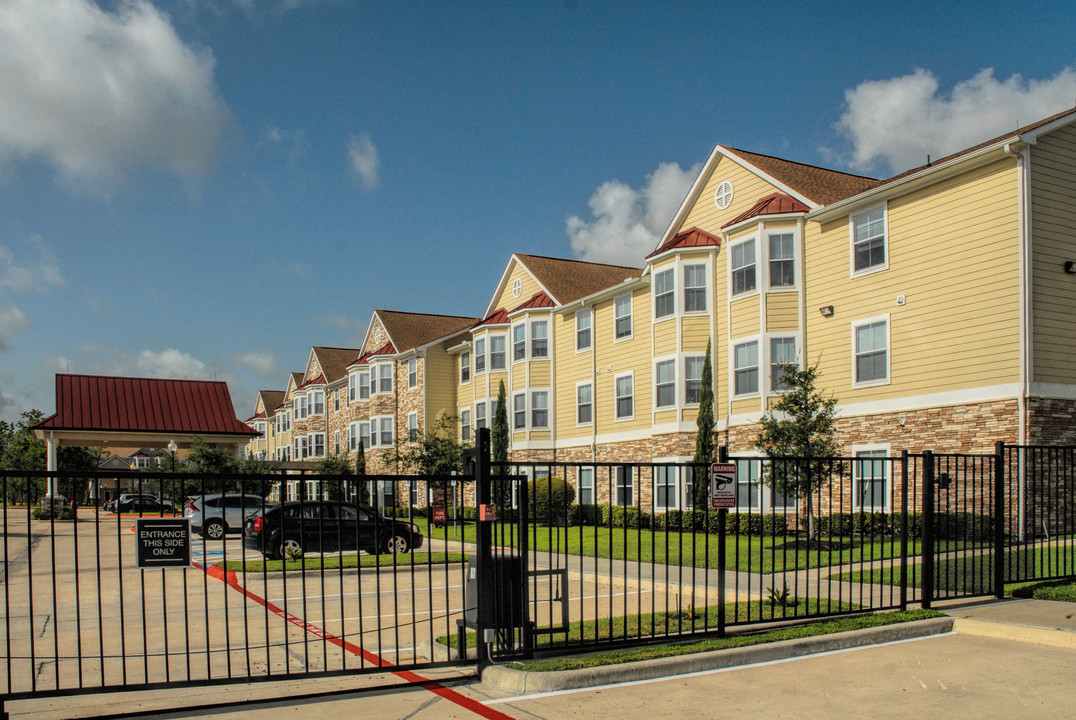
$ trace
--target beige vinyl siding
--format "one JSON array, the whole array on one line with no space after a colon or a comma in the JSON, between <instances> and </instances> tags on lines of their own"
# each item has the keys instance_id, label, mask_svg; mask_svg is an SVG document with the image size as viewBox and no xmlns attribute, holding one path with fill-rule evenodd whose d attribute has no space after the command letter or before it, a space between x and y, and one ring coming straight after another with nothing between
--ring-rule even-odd
<instances>
[{"instance_id":1,"label":"beige vinyl siding","mask_svg":"<svg viewBox=\"0 0 1076 720\"><path fill-rule=\"evenodd\" d=\"M731 404L731 415L738 415L756 413L761 412L761 400L757 395L740 400L733 400Z\"/></svg>"},{"instance_id":2,"label":"beige vinyl siding","mask_svg":"<svg viewBox=\"0 0 1076 720\"><path fill-rule=\"evenodd\" d=\"M531 361L529 364L529 386L535 388L550 387L552 375L552 363L549 361Z\"/></svg>"},{"instance_id":3,"label":"beige vinyl siding","mask_svg":"<svg viewBox=\"0 0 1076 720\"><path fill-rule=\"evenodd\" d=\"M1031 148L1032 283L1033 381L1052 383L1076 383L1076 334L1073 330L1073 319L1076 315L1076 277L1063 271L1064 263L1076 259L1074 243L1076 224L1076 129L1069 126L1039 138L1038 143Z\"/></svg>"},{"instance_id":4,"label":"beige vinyl siding","mask_svg":"<svg viewBox=\"0 0 1076 720\"><path fill-rule=\"evenodd\" d=\"M771 292L766 295L766 332L796 332L799 328L800 314L798 293L792 292Z\"/></svg>"},{"instance_id":5,"label":"beige vinyl siding","mask_svg":"<svg viewBox=\"0 0 1076 720\"><path fill-rule=\"evenodd\" d=\"M675 353L677 344L677 320L676 316L670 316L653 325L654 356L658 356Z\"/></svg>"},{"instance_id":6,"label":"beige vinyl siding","mask_svg":"<svg viewBox=\"0 0 1076 720\"><path fill-rule=\"evenodd\" d=\"M592 346L590 350L576 352L576 319L575 312L562 315L554 315L552 320L556 352L555 363L557 387L551 398L551 411L555 409L556 436L562 439L589 436L591 432L590 426L577 427L576 400L576 383L583 381L589 381L593 374L593 341L594 335L592 327Z\"/></svg>"},{"instance_id":7,"label":"beige vinyl siding","mask_svg":"<svg viewBox=\"0 0 1076 720\"><path fill-rule=\"evenodd\" d=\"M760 301L758 295L751 295L745 298L733 301L730 305L732 339L759 334L760 330Z\"/></svg>"},{"instance_id":8,"label":"beige vinyl siding","mask_svg":"<svg viewBox=\"0 0 1076 720\"><path fill-rule=\"evenodd\" d=\"M597 434L617 433L649 427L651 420L651 384L652 380L650 319L651 315L650 286L646 285L633 290L633 335L631 339L614 342L614 299L603 301L595 307L595 365L599 371L595 379L594 395L595 399L594 414ZM615 421L615 377L622 373L634 371L633 394L633 420ZM558 375L558 386L563 381Z\"/></svg>"},{"instance_id":9,"label":"beige vinyl siding","mask_svg":"<svg viewBox=\"0 0 1076 720\"><path fill-rule=\"evenodd\" d=\"M693 207L687 214L683 223L678 227L678 232L697 227L721 237L721 226L748 210L760 199L775 192L777 188L725 157L721 157L716 164L710 176L706 181ZM728 179L733 185L734 191L733 200L729 207L719 211L714 201L714 193L718 185Z\"/></svg>"},{"instance_id":10,"label":"beige vinyl siding","mask_svg":"<svg viewBox=\"0 0 1076 720\"><path fill-rule=\"evenodd\" d=\"M441 413L456 414L456 392L458 377L458 356L448 354L439 349L429 349L424 359L426 367L424 391L425 391L425 401L423 427L431 429L436 419Z\"/></svg>"},{"instance_id":11,"label":"beige vinyl siding","mask_svg":"<svg viewBox=\"0 0 1076 720\"><path fill-rule=\"evenodd\" d=\"M502 307L510 312L526 302L542 289L527 269L517 262L513 262L513 267L504 288L493 305L494 309ZM522 288L518 297L514 296L512 288L516 279L520 279Z\"/></svg>"},{"instance_id":12,"label":"beige vinyl siding","mask_svg":"<svg viewBox=\"0 0 1076 720\"><path fill-rule=\"evenodd\" d=\"M846 403L973 388L1017 382L1019 370L1019 295L1017 225L1017 179L1014 160L1003 160L888 202L887 214L888 269L850 279L850 237L847 217L823 225L807 224L807 359L821 361L821 383ZM866 388L852 388L852 322L889 315L890 383ZM833 304L834 316L823 318L816 308ZM905 305L896 304L899 295L905 296Z\"/></svg>"},{"instance_id":13,"label":"beige vinyl siding","mask_svg":"<svg viewBox=\"0 0 1076 720\"><path fill-rule=\"evenodd\" d=\"M685 317L682 321L682 348L684 352L699 353L704 353L710 336L711 319L709 315Z\"/></svg>"},{"instance_id":14,"label":"beige vinyl siding","mask_svg":"<svg viewBox=\"0 0 1076 720\"><path fill-rule=\"evenodd\" d=\"M677 422L678 412L674 407L673 409L657 411L653 413L653 421L655 425Z\"/></svg>"}]
</instances>

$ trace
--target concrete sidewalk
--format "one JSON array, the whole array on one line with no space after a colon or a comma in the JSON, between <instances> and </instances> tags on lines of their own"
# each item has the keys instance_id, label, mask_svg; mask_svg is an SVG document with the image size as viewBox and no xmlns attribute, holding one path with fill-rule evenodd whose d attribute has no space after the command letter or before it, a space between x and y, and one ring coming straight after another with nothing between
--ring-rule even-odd
<instances>
[{"instance_id":1,"label":"concrete sidewalk","mask_svg":"<svg viewBox=\"0 0 1076 720\"><path fill-rule=\"evenodd\" d=\"M544 691L631 682L680 674L793 658L826 657L835 650L935 635L964 636L982 643L1005 642L1051 646L1056 653L1076 648L1076 604L1029 599L984 600L936 603L934 607L950 617L852 632L745 648L615 666L611 670L579 671L574 682L553 682L554 673L526 673L489 667L480 680L472 675L473 667L414 673L430 679L441 681L475 704L491 704L514 717L516 708L498 704L498 699ZM151 717L190 717L195 715L222 719L262 718L266 712L316 720L360 713L368 717L456 718L481 716L465 706L437 699L427 687L394 687L401 679L387 675L305 681L272 687L262 684L164 690L152 692L108 694L12 702L7 709L12 719L29 720L121 715L134 712ZM240 706L182 710L176 708L220 703L235 700ZM304 694L319 690L329 693L326 697L280 697L284 694ZM507 683L495 680L498 672L515 672L515 678ZM641 706L638 714L621 718L653 716ZM888 648L878 647L871 652L885 653ZM681 676L680 683L694 681ZM679 667L679 659L690 664Z\"/></svg>"}]
</instances>

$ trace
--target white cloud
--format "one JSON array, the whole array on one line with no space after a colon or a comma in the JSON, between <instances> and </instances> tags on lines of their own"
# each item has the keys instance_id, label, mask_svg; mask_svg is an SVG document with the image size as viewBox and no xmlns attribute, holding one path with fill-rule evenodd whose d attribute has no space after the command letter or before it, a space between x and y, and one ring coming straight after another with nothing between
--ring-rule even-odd
<instances>
[{"instance_id":1,"label":"white cloud","mask_svg":"<svg viewBox=\"0 0 1076 720\"><path fill-rule=\"evenodd\" d=\"M595 219L588 221L576 216L568 217L566 230L570 238L572 249L579 258L586 261L641 267L645 256L655 249L669 223L686 196L700 169L698 164L684 171L677 163L663 163L649 176L645 186L637 190L619 181L610 181L600 185L588 202Z\"/></svg>"},{"instance_id":2,"label":"white cloud","mask_svg":"<svg viewBox=\"0 0 1076 720\"><path fill-rule=\"evenodd\" d=\"M15 258L15 253L8 247L0 244L0 289L15 291L37 290L44 291L51 287L65 285L66 281L60 270L58 260L41 238L34 236L29 243L38 257L32 262L21 262Z\"/></svg>"},{"instance_id":3,"label":"white cloud","mask_svg":"<svg viewBox=\"0 0 1076 720\"><path fill-rule=\"evenodd\" d=\"M984 69L971 78L957 83L949 93L939 92L939 81L931 71L919 69L912 74L883 80L867 81L845 92L846 106L837 128L851 146L843 161L857 170L869 170L881 163L887 164L895 173L926 163L928 153L935 160L1072 107L1076 95L1076 70L1066 68L1051 78L1044 80L1026 80L1018 74L1002 81L994 77L993 69Z\"/></svg>"},{"instance_id":4,"label":"white cloud","mask_svg":"<svg viewBox=\"0 0 1076 720\"><path fill-rule=\"evenodd\" d=\"M364 133L358 136L351 136L346 143L352 169L356 172L367 189L371 189L379 185L379 155L368 134Z\"/></svg>"},{"instance_id":5,"label":"white cloud","mask_svg":"<svg viewBox=\"0 0 1076 720\"><path fill-rule=\"evenodd\" d=\"M234 359L235 364L249 369L262 376L275 378L282 374L277 370L275 357L272 354L253 352L238 354Z\"/></svg>"},{"instance_id":6,"label":"white cloud","mask_svg":"<svg viewBox=\"0 0 1076 720\"><path fill-rule=\"evenodd\" d=\"M119 2L114 12L105 11L89 0L4 0L0 21L0 166L13 159L40 158L54 166L60 176L82 191L104 195L131 170L146 166L168 170L188 179L203 174L216 159L227 111L216 90L213 75L215 60L210 52L185 45L175 32L168 17L145 0Z\"/></svg>"},{"instance_id":7,"label":"white cloud","mask_svg":"<svg viewBox=\"0 0 1076 720\"><path fill-rule=\"evenodd\" d=\"M141 351L135 360L135 366L139 373L153 377L185 379L206 379L207 371L207 365L203 362L186 353L170 348L160 352L145 350Z\"/></svg>"},{"instance_id":8,"label":"white cloud","mask_svg":"<svg viewBox=\"0 0 1076 720\"><path fill-rule=\"evenodd\" d=\"M12 304L5 307L0 307L0 351L6 351L9 346L9 338L14 335L28 330L31 326L31 322L22 311Z\"/></svg>"}]
</instances>

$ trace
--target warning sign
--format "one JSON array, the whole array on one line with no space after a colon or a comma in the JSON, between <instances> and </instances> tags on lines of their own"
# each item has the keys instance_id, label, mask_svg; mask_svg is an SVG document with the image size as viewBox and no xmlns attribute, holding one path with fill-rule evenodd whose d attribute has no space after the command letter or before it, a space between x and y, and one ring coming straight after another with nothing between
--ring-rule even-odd
<instances>
[{"instance_id":1,"label":"warning sign","mask_svg":"<svg viewBox=\"0 0 1076 720\"><path fill-rule=\"evenodd\" d=\"M736 508L736 463L712 463L710 470L710 486L711 508L716 509Z\"/></svg>"},{"instance_id":2,"label":"warning sign","mask_svg":"<svg viewBox=\"0 0 1076 720\"><path fill-rule=\"evenodd\" d=\"M136 523L137 567L142 568L169 567L182 567L189 566L191 561L190 544L190 518L137 518Z\"/></svg>"}]
</instances>

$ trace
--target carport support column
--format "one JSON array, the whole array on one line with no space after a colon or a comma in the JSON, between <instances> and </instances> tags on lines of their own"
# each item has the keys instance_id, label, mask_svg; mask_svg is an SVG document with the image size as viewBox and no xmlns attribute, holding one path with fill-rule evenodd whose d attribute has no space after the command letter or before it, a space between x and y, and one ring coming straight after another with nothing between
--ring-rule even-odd
<instances>
[{"instance_id":1,"label":"carport support column","mask_svg":"<svg viewBox=\"0 0 1076 720\"><path fill-rule=\"evenodd\" d=\"M477 657L480 668L490 663L489 645L485 639L487 631L492 627L491 616L493 598L492 523L483 519L482 508L492 503L491 480L491 434L489 428L481 428L477 431L475 450L475 472L477 515L478 520L476 529L477 557L476 565L478 590L476 620L476 639Z\"/></svg>"},{"instance_id":2,"label":"carport support column","mask_svg":"<svg viewBox=\"0 0 1076 720\"><path fill-rule=\"evenodd\" d=\"M54 494L53 479L52 474L58 470L58 460L57 445L55 440L54 433L50 432L46 438L47 456L47 465L46 469L49 474L47 477L47 489L46 496L51 498Z\"/></svg>"}]
</instances>

